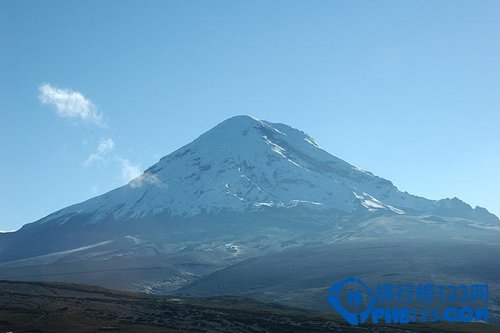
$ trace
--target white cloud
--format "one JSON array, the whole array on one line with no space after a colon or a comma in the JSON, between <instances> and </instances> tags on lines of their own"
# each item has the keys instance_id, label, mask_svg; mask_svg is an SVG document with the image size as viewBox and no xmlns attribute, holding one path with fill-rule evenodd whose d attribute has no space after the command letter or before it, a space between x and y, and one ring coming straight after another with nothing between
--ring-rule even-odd
<instances>
[{"instance_id":1,"label":"white cloud","mask_svg":"<svg viewBox=\"0 0 500 333\"><path fill-rule=\"evenodd\" d=\"M60 88L45 82L39 88L39 99L42 104L50 106L55 109L58 115L65 118L94 123L98 125L108 127L104 120L103 114L98 111L94 104L78 91ZM111 164L118 167L121 173L122 179L132 187L139 187L146 183L153 184L164 187L166 186L155 176L148 173L143 173L141 167L118 155L115 151L115 144L112 138L107 138L100 141L94 153L90 154L84 162L84 166L90 166L96 163ZM99 187L96 185L91 187L90 192L94 195L100 191ZM83 145L88 145L87 141L83 141Z\"/></svg>"},{"instance_id":2,"label":"white cloud","mask_svg":"<svg viewBox=\"0 0 500 333\"><path fill-rule=\"evenodd\" d=\"M147 183L161 187L166 189L166 185L161 181L154 175L147 172L142 173L140 166L132 164L129 160L121 158L116 159L120 162L122 177L124 181L128 182L129 186L135 188L140 187L144 184Z\"/></svg>"},{"instance_id":3,"label":"white cloud","mask_svg":"<svg viewBox=\"0 0 500 333\"><path fill-rule=\"evenodd\" d=\"M123 158L117 158L118 162L119 160L122 177L124 181L128 182L140 176L142 173L140 166L133 164L128 160Z\"/></svg>"},{"instance_id":4,"label":"white cloud","mask_svg":"<svg viewBox=\"0 0 500 333\"><path fill-rule=\"evenodd\" d=\"M105 139L101 140L98 146L97 151L102 154L108 153L114 149L114 141L110 138Z\"/></svg>"},{"instance_id":5,"label":"white cloud","mask_svg":"<svg viewBox=\"0 0 500 333\"><path fill-rule=\"evenodd\" d=\"M149 173L144 173L139 176L131 180L129 183L130 186L135 188L137 187L141 187L144 183L148 183L166 189L167 185L157 178L157 176Z\"/></svg>"},{"instance_id":6,"label":"white cloud","mask_svg":"<svg viewBox=\"0 0 500 333\"><path fill-rule=\"evenodd\" d=\"M48 105L54 107L58 115L65 118L78 119L88 122L92 122L102 126L106 125L105 124L103 116L97 109L90 100L89 100L79 92L68 89L64 89L58 88L50 84L46 83L39 87L39 98L42 104Z\"/></svg>"},{"instance_id":7,"label":"white cloud","mask_svg":"<svg viewBox=\"0 0 500 333\"><path fill-rule=\"evenodd\" d=\"M95 153L91 154L84 163L85 166L89 166L95 162L99 162L106 163L107 161L107 157L114 149L114 141L110 138L106 138L108 139L102 139L99 143Z\"/></svg>"},{"instance_id":8,"label":"white cloud","mask_svg":"<svg viewBox=\"0 0 500 333\"><path fill-rule=\"evenodd\" d=\"M98 195L100 191L100 189L99 185L93 185L90 189L90 194L93 196Z\"/></svg>"},{"instance_id":9,"label":"white cloud","mask_svg":"<svg viewBox=\"0 0 500 333\"><path fill-rule=\"evenodd\" d=\"M111 138L107 138L100 141L96 149L95 153L91 154L84 163L85 166L89 166L97 162L106 164L111 163L117 166L120 170L123 181L128 183L132 187L139 187L146 183L152 184L164 187L165 185L154 175L147 173L143 173L140 165L137 165L131 162L127 159L116 155L114 152L115 143ZM95 186L91 188L91 193L97 193L99 188Z\"/></svg>"}]
</instances>

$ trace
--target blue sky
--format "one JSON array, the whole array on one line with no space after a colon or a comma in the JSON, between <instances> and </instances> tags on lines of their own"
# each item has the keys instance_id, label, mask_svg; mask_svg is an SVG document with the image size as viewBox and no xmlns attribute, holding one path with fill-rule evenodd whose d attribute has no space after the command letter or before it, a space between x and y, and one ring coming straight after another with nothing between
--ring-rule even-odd
<instances>
[{"instance_id":1,"label":"blue sky","mask_svg":"<svg viewBox=\"0 0 500 333\"><path fill-rule=\"evenodd\" d=\"M12 230L58 209L102 193L125 183L128 178L230 116L244 114L275 122L282 122L303 130L334 155L391 180L402 190L433 199L456 196L473 205L480 205L499 215L500 159L500 1L124 1L0 1L0 6L0 230Z\"/></svg>"}]
</instances>

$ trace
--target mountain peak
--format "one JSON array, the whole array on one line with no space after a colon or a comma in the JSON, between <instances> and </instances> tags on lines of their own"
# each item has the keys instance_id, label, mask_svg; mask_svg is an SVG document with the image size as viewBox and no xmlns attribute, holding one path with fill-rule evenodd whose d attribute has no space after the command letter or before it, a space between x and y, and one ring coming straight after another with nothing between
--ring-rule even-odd
<instances>
[{"instance_id":1,"label":"mountain peak","mask_svg":"<svg viewBox=\"0 0 500 333\"><path fill-rule=\"evenodd\" d=\"M221 124L230 124L230 126L239 126L237 125L243 126L254 123L259 123L261 120L249 115L237 115L229 118L228 118L220 123Z\"/></svg>"},{"instance_id":2,"label":"mountain peak","mask_svg":"<svg viewBox=\"0 0 500 333\"><path fill-rule=\"evenodd\" d=\"M207 213L216 214L225 211L241 213L261 210L270 207L285 209L299 206L316 210L330 210L352 214L379 211L399 214L437 211L446 214L457 211L460 215L477 216L468 212L473 209L454 200L434 201L414 196L398 190L390 181L358 168L332 155L323 149L309 136L301 131L284 124L269 122L245 115L239 115L223 121L190 143L163 158L145 171L143 175L126 185L103 195L64 209L41 220L42 224L52 219L56 223L67 223L68 217L83 214L90 216L89 224L107 220L122 220L142 218L159 214L181 217L194 216Z\"/></svg>"},{"instance_id":3,"label":"mountain peak","mask_svg":"<svg viewBox=\"0 0 500 333\"><path fill-rule=\"evenodd\" d=\"M240 139L257 139L261 140L266 134L274 136L275 135L280 135L286 137L291 133L304 137L304 133L289 126L283 124L273 123L250 116L246 115L239 115L227 119L217 125L199 137L195 142L200 141L220 140L224 140L232 138L237 140L234 144L241 144Z\"/></svg>"}]
</instances>

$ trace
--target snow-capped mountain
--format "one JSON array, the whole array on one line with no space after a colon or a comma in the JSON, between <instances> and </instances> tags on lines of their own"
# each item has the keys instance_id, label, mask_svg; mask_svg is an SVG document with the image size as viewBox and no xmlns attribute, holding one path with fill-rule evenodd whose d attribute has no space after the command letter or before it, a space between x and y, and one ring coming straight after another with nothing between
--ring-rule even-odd
<instances>
[{"instance_id":1,"label":"snow-capped mountain","mask_svg":"<svg viewBox=\"0 0 500 333\"><path fill-rule=\"evenodd\" d=\"M474 209L457 199L440 201L430 200L399 191L391 182L339 159L323 149L307 134L284 124L272 123L247 116L236 116L221 123L182 148L164 157L156 164L145 170L143 174L126 185L82 203L65 208L40 220L36 224L65 224L77 219L82 224L81 216L85 216L84 224L94 224L112 220L124 221L151 217L159 214L176 217L190 217L205 213L216 214L220 212L256 212L266 207L287 208L299 206L317 210L333 210L348 213L358 213L378 211L400 214L407 214L436 212L447 215L495 221L496 217L482 208Z\"/></svg>"},{"instance_id":2,"label":"snow-capped mountain","mask_svg":"<svg viewBox=\"0 0 500 333\"><path fill-rule=\"evenodd\" d=\"M11 233L0 233L0 279L11 279L78 282L122 289L156 292L171 292L242 261L295 249L300 253L308 253L310 247L344 244L354 253L364 246L360 242L387 249L389 256L393 256L394 241L445 247L464 244L495 245L500 238L500 224L497 217L481 207L473 208L458 199L430 200L399 191L391 182L339 159L324 150L308 135L287 125L258 120L247 116L237 116L224 121L185 146L166 156L128 184L105 194L60 210ZM489 250L481 248L479 257L489 257ZM303 269L285 271L285 275L294 275ZM325 278L320 273L314 283ZM406 272L414 274L413 265Z\"/></svg>"}]
</instances>

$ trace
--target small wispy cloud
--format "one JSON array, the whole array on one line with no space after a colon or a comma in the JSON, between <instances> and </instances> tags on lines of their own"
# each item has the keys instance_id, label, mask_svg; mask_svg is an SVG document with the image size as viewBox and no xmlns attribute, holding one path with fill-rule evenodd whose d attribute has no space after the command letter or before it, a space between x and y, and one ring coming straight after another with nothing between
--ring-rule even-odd
<instances>
[{"instance_id":1,"label":"small wispy cloud","mask_svg":"<svg viewBox=\"0 0 500 333\"><path fill-rule=\"evenodd\" d=\"M91 122L101 126L105 125L104 117L97 109L92 102L79 92L68 89L64 89L56 87L46 82L39 87L39 99L42 104L48 105L54 108L59 116L66 118L81 120L87 122Z\"/></svg>"},{"instance_id":2,"label":"small wispy cloud","mask_svg":"<svg viewBox=\"0 0 500 333\"><path fill-rule=\"evenodd\" d=\"M142 174L142 171L140 166L132 163L128 160L124 158L117 158L118 163L119 161L122 177L124 181L128 182L138 177Z\"/></svg>"},{"instance_id":3,"label":"small wispy cloud","mask_svg":"<svg viewBox=\"0 0 500 333\"><path fill-rule=\"evenodd\" d=\"M108 159L108 155L114 150L114 141L110 138L106 138L108 139L102 139L99 143L95 152L95 153L91 154L84 163L85 166L89 166L93 164L95 162L99 162L106 163Z\"/></svg>"},{"instance_id":4,"label":"small wispy cloud","mask_svg":"<svg viewBox=\"0 0 500 333\"><path fill-rule=\"evenodd\" d=\"M102 140L101 140L99 144L97 149L99 153L106 153L112 151L114 147L114 141L110 138Z\"/></svg>"},{"instance_id":5,"label":"small wispy cloud","mask_svg":"<svg viewBox=\"0 0 500 333\"><path fill-rule=\"evenodd\" d=\"M90 189L90 194L93 196L98 195L100 191L100 186L98 185L93 185Z\"/></svg>"},{"instance_id":6,"label":"small wispy cloud","mask_svg":"<svg viewBox=\"0 0 500 333\"><path fill-rule=\"evenodd\" d=\"M129 186L133 187L134 188L140 187L146 183L154 185L164 189L168 188L167 187L167 185L160 180L159 180L157 176L153 174L145 172L139 176L133 179L129 182Z\"/></svg>"},{"instance_id":7,"label":"small wispy cloud","mask_svg":"<svg viewBox=\"0 0 500 333\"><path fill-rule=\"evenodd\" d=\"M55 109L58 115L65 118L92 123L105 127L109 127L105 122L103 114L99 112L93 103L81 93L75 90L60 88L48 83L45 83L39 86L39 99L42 104L47 105ZM166 186L154 175L147 173L143 173L141 166L133 163L129 160L120 156L115 150L115 141L111 138L106 138L100 140L94 152L89 155L87 159L82 163L86 166L91 166L95 164L101 164L112 165L120 170L123 181L128 183L132 187L139 187L146 183L153 184L164 187ZM97 194L100 190L99 186L96 185L91 187L90 191L92 195ZM86 139L82 144L87 145Z\"/></svg>"},{"instance_id":8,"label":"small wispy cloud","mask_svg":"<svg viewBox=\"0 0 500 333\"><path fill-rule=\"evenodd\" d=\"M122 158L117 158L120 164L122 176L123 180L128 183L130 187L137 188L147 183L161 187L166 189L166 185L162 182L154 175L148 172L142 172L139 165L132 164L129 160Z\"/></svg>"},{"instance_id":9,"label":"small wispy cloud","mask_svg":"<svg viewBox=\"0 0 500 333\"><path fill-rule=\"evenodd\" d=\"M162 182L158 180L155 176L148 173L143 173L141 166L133 163L129 160L118 155L114 151L115 146L114 142L111 138L107 138L100 141L94 153L91 154L84 162L84 166L90 166L96 163L109 164L111 163L119 169L121 173L122 180L127 183L132 187L139 187L146 183L163 186ZM97 188L92 188L92 192L97 192Z\"/></svg>"}]
</instances>

